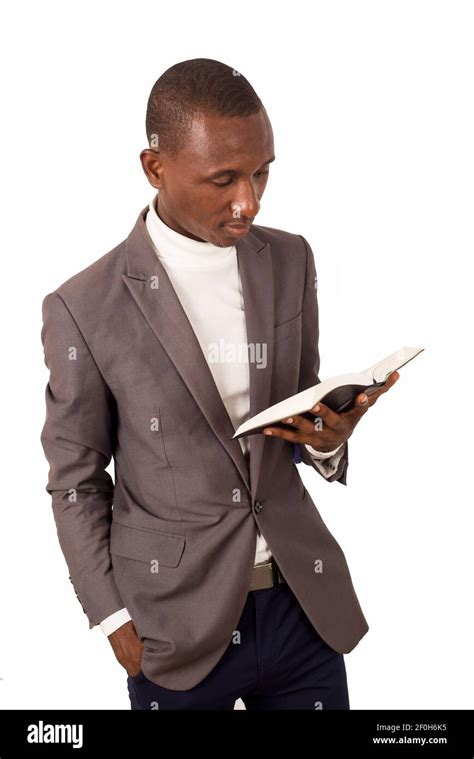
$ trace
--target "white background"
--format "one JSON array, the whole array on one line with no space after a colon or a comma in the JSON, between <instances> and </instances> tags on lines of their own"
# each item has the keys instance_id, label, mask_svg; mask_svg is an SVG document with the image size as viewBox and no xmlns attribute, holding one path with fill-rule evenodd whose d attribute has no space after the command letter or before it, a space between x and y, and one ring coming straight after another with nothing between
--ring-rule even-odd
<instances>
[{"instance_id":1,"label":"white background","mask_svg":"<svg viewBox=\"0 0 474 759\"><path fill-rule=\"evenodd\" d=\"M144 123L147 97L154 82L172 63L195 57L217 58L248 77L266 106L274 128L276 157L257 222L304 235L313 247L319 279L321 378L365 368L403 345L425 347L425 352L401 370L399 383L370 410L351 437L347 486L327 482L303 465L303 477L325 521L344 550L370 631L346 658L351 708L473 708L473 653L472 340L473 203L474 199L473 4L453 1L261 2L115 2L23 2L3 12L0 44L2 81L2 216L3 474L2 481L0 694L3 708L129 708L125 674L100 628L90 629L72 588L57 539L46 485L48 468L40 443L47 375L40 338L42 298L124 239L152 194L137 157L146 144Z\"/></svg>"}]
</instances>

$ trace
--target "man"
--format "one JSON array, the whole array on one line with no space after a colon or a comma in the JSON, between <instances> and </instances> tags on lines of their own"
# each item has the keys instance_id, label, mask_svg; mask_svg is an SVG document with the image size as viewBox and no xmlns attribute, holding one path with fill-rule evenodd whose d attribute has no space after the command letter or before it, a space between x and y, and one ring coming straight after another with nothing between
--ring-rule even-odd
<instances>
[{"instance_id":1,"label":"man","mask_svg":"<svg viewBox=\"0 0 474 759\"><path fill-rule=\"evenodd\" d=\"M42 339L50 377L46 392L47 413L41 439L50 467L48 485L60 543L69 567L70 577L91 627L100 624L127 674L132 709L232 709L240 696L248 709L349 709L344 654L355 647L368 628L356 596L342 550L327 529L301 481L295 463L302 460L329 481L347 482L348 440L360 418L398 378L397 372L372 397L358 396L353 409L338 416L322 403L314 409L315 423L301 416L286 420L287 428L270 428L263 434L232 440L237 425L267 407L319 382L318 317L315 265L311 249L303 236L254 225L274 157L273 133L267 113L252 87L240 73L217 61L199 58L174 65L156 81L149 98L146 120L149 148L140 153L144 172L156 192L125 241L44 298ZM115 485L105 469L114 458Z\"/></svg>"}]
</instances>

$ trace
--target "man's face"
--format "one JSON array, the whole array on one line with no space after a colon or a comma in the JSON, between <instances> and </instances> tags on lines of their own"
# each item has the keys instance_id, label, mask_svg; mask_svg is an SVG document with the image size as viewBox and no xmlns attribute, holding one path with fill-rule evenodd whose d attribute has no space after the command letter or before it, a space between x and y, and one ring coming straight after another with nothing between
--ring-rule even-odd
<instances>
[{"instance_id":1,"label":"man's face","mask_svg":"<svg viewBox=\"0 0 474 759\"><path fill-rule=\"evenodd\" d=\"M163 221L176 231L193 239L210 242L221 247L229 246L245 235L258 212L268 178L269 164L274 157L273 134L268 117L263 110L250 116L226 118L205 113L198 114L193 121L189 136L177 157L171 158L164 153L146 149L140 155L144 170L152 186L158 189L158 212ZM235 227L225 226L230 223Z\"/></svg>"}]
</instances>

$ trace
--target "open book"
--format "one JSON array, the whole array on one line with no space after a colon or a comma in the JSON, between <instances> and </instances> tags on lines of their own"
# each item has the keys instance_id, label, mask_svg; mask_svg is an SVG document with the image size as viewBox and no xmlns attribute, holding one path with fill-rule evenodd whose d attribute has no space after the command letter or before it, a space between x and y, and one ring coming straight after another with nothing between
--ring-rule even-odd
<instances>
[{"instance_id":1,"label":"open book","mask_svg":"<svg viewBox=\"0 0 474 759\"><path fill-rule=\"evenodd\" d=\"M270 407L254 416L239 426L232 439L259 433L267 426L271 426L295 430L291 425L284 424L282 420L294 415L300 415L314 421L316 415L308 412L320 401L336 412L340 413L349 409L353 404L357 396L364 391L368 396L385 383L389 375L403 366L424 350L424 348L402 347L397 351L360 373L346 374L337 376L321 382Z\"/></svg>"}]
</instances>

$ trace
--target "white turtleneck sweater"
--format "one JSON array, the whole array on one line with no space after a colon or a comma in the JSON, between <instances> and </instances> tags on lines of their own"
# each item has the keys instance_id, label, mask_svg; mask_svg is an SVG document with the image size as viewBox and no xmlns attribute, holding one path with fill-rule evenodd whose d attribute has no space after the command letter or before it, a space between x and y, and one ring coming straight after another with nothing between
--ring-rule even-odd
<instances>
[{"instance_id":1,"label":"white turtleneck sweater","mask_svg":"<svg viewBox=\"0 0 474 759\"><path fill-rule=\"evenodd\" d=\"M241 360L229 361L215 361L215 347L223 345L247 345L247 337L244 304L235 245L223 248L208 242L197 241L179 233L167 226L158 215L155 208L156 195L150 204L146 219L146 228L155 251L167 274L196 335L226 409L235 429L249 417L249 363ZM335 471L341 457L343 446L326 453L316 451L307 444L308 450L321 473L327 477ZM101 622L101 628L107 636L131 618L126 609L121 609ZM270 560L272 554L262 534L257 530L255 564ZM249 437L238 438L247 462L249 459Z\"/></svg>"}]
</instances>

